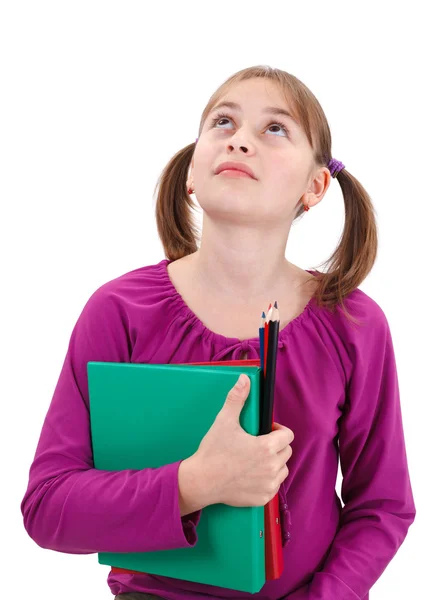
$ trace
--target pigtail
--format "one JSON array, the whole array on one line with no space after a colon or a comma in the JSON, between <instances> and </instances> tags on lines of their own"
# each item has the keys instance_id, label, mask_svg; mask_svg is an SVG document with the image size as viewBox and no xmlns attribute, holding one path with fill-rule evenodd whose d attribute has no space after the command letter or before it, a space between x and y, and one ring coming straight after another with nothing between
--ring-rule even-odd
<instances>
[{"instance_id":1,"label":"pigtail","mask_svg":"<svg viewBox=\"0 0 439 600\"><path fill-rule=\"evenodd\" d=\"M315 297L319 305L333 310L339 304L347 318L357 323L359 322L348 313L343 300L362 283L372 269L377 255L378 239L376 217L375 211L370 196L356 178L343 168L337 175L344 199L345 209L345 222L343 232L338 245L328 260L323 263L330 266L325 272L318 275L319 284L315 293Z\"/></svg>"},{"instance_id":2,"label":"pigtail","mask_svg":"<svg viewBox=\"0 0 439 600\"><path fill-rule=\"evenodd\" d=\"M194 215L192 211L196 206L187 192L186 184L190 165L195 147L195 143L191 143L173 156L163 170L156 185L155 193L159 187L155 213L158 233L164 248L165 255L169 260L173 261L193 253L197 250L197 243L200 239L200 233L195 223Z\"/></svg>"}]
</instances>

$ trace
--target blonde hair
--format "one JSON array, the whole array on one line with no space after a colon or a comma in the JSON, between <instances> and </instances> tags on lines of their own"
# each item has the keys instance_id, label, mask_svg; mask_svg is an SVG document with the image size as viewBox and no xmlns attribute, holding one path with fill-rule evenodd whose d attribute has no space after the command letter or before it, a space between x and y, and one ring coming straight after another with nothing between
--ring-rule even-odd
<instances>
[{"instance_id":1,"label":"blonde hair","mask_svg":"<svg viewBox=\"0 0 439 600\"><path fill-rule=\"evenodd\" d=\"M336 177L341 187L345 208L345 224L339 243L329 259L321 264L330 266L326 273L315 270L317 282L314 296L318 305L333 311L340 304L347 318L357 322L346 310L343 300L367 277L376 260L378 241L374 207L368 194L359 181L344 168ZM197 251L200 238L192 210L196 207L187 191L186 184L195 146L195 142L178 151L170 160L161 173L155 191L159 188L156 205L156 219L158 231L167 258L173 261ZM257 77L269 79L278 85L291 111L302 127L314 152L315 166L326 166L331 158L331 135L327 119L319 102L309 89L296 77L285 71L267 66L254 66L240 71L228 78L210 98L201 116L198 136L200 135L206 118L210 111L235 83ZM304 213L303 204L298 211L295 219Z\"/></svg>"}]
</instances>

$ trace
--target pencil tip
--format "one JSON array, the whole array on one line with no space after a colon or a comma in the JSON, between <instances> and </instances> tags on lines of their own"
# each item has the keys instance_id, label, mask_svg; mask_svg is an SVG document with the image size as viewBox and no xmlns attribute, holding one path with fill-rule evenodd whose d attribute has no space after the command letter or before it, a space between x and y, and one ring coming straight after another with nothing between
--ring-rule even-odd
<instances>
[{"instance_id":1,"label":"pencil tip","mask_svg":"<svg viewBox=\"0 0 439 600\"><path fill-rule=\"evenodd\" d=\"M264 318L266 317L265 313L263 310L261 317Z\"/></svg>"},{"instance_id":2,"label":"pencil tip","mask_svg":"<svg viewBox=\"0 0 439 600\"><path fill-rule=\"evenodd\" d=\"M278 308L277 303L277 301L275 301L274 306L276 309Z\"/></svg>"}]
</instances>

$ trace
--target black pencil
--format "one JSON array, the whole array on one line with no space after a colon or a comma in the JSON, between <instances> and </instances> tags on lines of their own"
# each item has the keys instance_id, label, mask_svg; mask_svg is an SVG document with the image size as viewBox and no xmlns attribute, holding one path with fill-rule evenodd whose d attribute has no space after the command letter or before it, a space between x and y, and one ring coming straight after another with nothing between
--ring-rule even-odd
<instances>
[{"instance_id":1,"label":"black pencil","mask_svg":"<svg viewBox=\"0 0 439 600\"><path fill-rule=\"evenodd\" d=\"M267 434L272 431L273 419L274 395L277 355L279 328L279 312L276 301L269 317L268 330L268 345L266 363L266 375L264 379L264 399L262 407L260 423L260 434Z\"/></svg>"}]
</instances>

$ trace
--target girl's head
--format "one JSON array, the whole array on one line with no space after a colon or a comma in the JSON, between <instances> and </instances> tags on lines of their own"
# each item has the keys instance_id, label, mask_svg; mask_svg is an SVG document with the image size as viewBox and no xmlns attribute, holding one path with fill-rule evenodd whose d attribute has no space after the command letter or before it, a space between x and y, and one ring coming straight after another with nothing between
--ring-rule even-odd
<instances>
[{"instance_id":1,"label":"girl's head","mask_svg":"<svg viewBox=\"0 0 439 600\"><path fill-rule=\"evenodd\" d=\"M240 71L225 81L211 97L201 116L197 143L192 143L176 154L164 169L158 182L159 189L156 208L158 231L168 258L174 260L197 251L200 236L195 224L193 211L194 205L187 191L188 187L194 187L199 204L209 219L258 227L263 231L275 230L286 242L293 221L304 212L306 206L312 207L322 200L331 182L331 175L327 165L332 156L330 130L322 108L312 92L298 79L285 71L263 66L257 66ZM344 310L343 299L363 281L372 268L377 254L377 232L373 206L367 192L347 170L343 169L337 175L345 202L345 227L338 246L327 261L330 267L326 273L319 273L315 295L318 303L331 309L340 303ZM231 178L214 172L225 161L243 162L253 170L255 178Z\"/></svg>"},{"instance_id":2,"label":"girl's head","mask_svg":"<svg viewBox=\"0 0 439 600\"><path fill-rule=\"evenodd\" d=\"M283 229L283 236L286 240L291 223L301 203L311 206L317 203L323 196L330 183L330 172L325 166L319 167L314 157L313 149L294 107L278 84L268 78L254 77L236 82L210 101L203 114L199 137L191 163L191 180L194 184L200 206L209 217L261 226L266 235L270 228ZM226 161L242 162L253 170L256 179L222 177L215 174L219 165Z\"/></svg>"}]
</instances>

